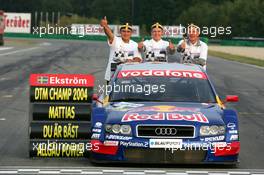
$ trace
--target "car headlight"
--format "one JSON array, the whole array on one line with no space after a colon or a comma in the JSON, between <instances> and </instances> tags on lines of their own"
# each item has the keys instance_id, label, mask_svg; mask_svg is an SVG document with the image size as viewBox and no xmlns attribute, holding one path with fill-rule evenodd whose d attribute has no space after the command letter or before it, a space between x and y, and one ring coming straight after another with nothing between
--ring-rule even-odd
<instances>
[{"instance_id":1,"label":"car headlight","mask_svg":"<svg viewBox=\"0 0 264 175\"><path fill-rule=\"evenodd\" d=\"M131 129L130 125L121 125L120 132L121 134L128 135L131 133Z\"/></svg>"},{"instance_id":2,"label":"car headlight","mask_svg":"<svg viewBox=\"0 0 264 175\"><path fill-rule=\"evenodd\" d=\"M111 132L112 130L112 125L108 125L108 123L105 127L105 131L107 132Z\"/></svg>"},{"instance_id":3,"label":"car headlight","mask_svg":"<svg viewBox=\"0 0 264 175\"><path fill-rule=\"evenodd\" d=\"M216 135L220 135L225 133L225 127L223 126L211 125L213 126L201 126L200 129L200 136L209 136Z\"/></svg>"},{"instance_id":4,"label":"car headlight","mask_svg":"<svg viewBox=\"0 0 264 175\"><path fill-rule=\"evenodd\" d=\"M106 125L105 126L105 131L109 133L120 134L126 135L130 135L131 133L131 126L129 125L122 125L116 124L112 125L108 124Z\"/></svg>"},{"instance_id":5,"label":"car headlight","mask_svg":"<svg viewBox=\"0 0 264 175\"><path fill-rule=\"evenodd\" d=\"M120 133L120 130L121 126L117 124L116 124L112 126L112 132L116 134Z\"/></svg>"}]
</instances>

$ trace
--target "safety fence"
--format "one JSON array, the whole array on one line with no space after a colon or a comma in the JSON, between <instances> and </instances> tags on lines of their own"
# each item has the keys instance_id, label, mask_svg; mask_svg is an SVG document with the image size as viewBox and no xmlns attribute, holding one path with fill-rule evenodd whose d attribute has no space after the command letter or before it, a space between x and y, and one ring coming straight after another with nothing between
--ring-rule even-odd
<instances>
[{"instance_id":1,"label":"safety fence","mask_svg":"<svg viewBox=\"0 0 264 175\"><path fill-rule=\"evenodd\" d=\"M40 37L39 35L35 34L10 33L6 33L5 32L4 37L22 38L39 39L56 39L73 40L82 40L99 41L106 41L107 39L107 37L106 36L94 35L86 35L82 36L76 35L65 35L49 34L45 34ZM182 38L172 38L166 37L165 40L169 40L174 43L178 43L181 39ZM137 42L140 42L142 39L142 37L132 37L133 40ZM207 43L208 43L208 38L201 38L201 40ZM144 36L144 39L149 39L152 37L148 36Z\"/></svg>"}]
</instances>

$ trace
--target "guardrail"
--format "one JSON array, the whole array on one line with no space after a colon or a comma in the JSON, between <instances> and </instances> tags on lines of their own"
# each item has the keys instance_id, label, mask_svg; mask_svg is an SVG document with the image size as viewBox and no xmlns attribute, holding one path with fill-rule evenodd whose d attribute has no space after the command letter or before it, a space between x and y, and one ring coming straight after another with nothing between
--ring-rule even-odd
<instances>
[{"instance_id":1,"label":"guardrail","mask_svg":"<svg viewBox=\"0 0 264 175\"><path fill-rule=\"evenodd\" d=\"M106 41L107 39L107 37L106 36L96 35L87 35L83 36L75 35L66 35L48 34L43 35L40 37L39 35L35 34L31 34L13 33L5 33L4 36L5 37L25 38L42 39L57 39L74 40L82 40L99 41ZM181 39L182 38L165 38L165 40L170 40L174 43L178 43ZM139 42L143 39L140 37L132 37L133 40L137 42ZM201 40L207 43L208 43L208 38L204 38L204 36ZM145 39L149 39L152 37L148 36L147 36L143 38Z\"/></svg>"},{"instance_id":2,"label":"guardrail","mask_svg":"<svg viewBox=\"0 0 264 175\"><path fill-rule=\"evenodd\" d=\"M220 45L227 46L244 46L259 47L264 47L264 41L248 40L221 40L220 43Z\"/></svg>"},{"instance_id":3,"label":"guardrail","mask_svg":"<svg viewBox=\"0 0 264 175\"><path fill-rule=\"evenodd\" d=\"M105 41L107 40L106 36L96 35L87 35L83 36L75 35L65 35L49 34L45 34L40 37L39 35L35 34L12 33L11 33L6 33L5 32L4 37L26 38L45 39L56 39L75 40L81 40L100 41ZM255 40L237 40L230 39L232 40L217 40L218 41L212 43L219 44L225 46L241 46L260 47L264 47L264 41L260 40L261 41ZM178 43L181 39L182 38L165 38L165 40L170 40L174 43ZM142 38L140 37L132 37L133 40L137 42L140 42ZM201 37L201 40L207 43L209 42L209 39L205 37ZM150 36L147 36L143 38L146 39L150 39ZM216 41L216 40L212 40L212 41Z\"/></svg>"}]
</instances>

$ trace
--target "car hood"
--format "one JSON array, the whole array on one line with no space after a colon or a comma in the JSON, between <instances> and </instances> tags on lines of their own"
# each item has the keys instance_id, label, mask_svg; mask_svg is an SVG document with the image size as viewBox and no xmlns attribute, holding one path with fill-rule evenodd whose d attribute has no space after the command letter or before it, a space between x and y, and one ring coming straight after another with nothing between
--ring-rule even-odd
<instances>
[{"instance_id":1,"label":"car hood","mask_svg":"<svg viewBox=\"0 0 264 175\"><path fill-rule=\"evenodd\" d=\"M106 123L115 124L128 124L132 125L141 124L166 124L173 125L171 124L190 125L199 125L206 124L211 125L215 124L220 125L224 125L222 117L223 113L221 108L217 104L213 103L199 103L165 102L111 102L106 108L107 116Z\"/></svg>"}]
</instances>

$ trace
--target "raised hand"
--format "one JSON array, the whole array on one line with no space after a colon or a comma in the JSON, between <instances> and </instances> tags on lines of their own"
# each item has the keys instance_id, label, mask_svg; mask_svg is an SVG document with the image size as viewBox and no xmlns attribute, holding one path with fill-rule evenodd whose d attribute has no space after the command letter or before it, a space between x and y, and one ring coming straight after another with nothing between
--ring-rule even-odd
<instances>
[{"instance_id":1,"label":"raised hand","mask_svg":"<svg viewBox=\"0 0 264 175\"><path fill-rule=\"evenodd\" d=\"M174 50L175 48L174 44L170 41L172 40L169 40L169 49Z\"/></svg>"},{"instance_id":2,"label":"raised hand","mask_svg":"<svg viewBox=\"0 0 264 175\"><path fill-rule=\"evenodd\" d=\"M181 44L181 48L184 49L186 48L186 43L185 38Z\"/></svg>"},{"instance_id":3,"label":"raised hand","mask_svg":"<svg viewBox=\"0 0 264 175\"><path fill-rule=\"evenodd\" d=\"M106 16L104 16L104 18L100 21L100 25L103 27L105 27L109 24L108 23Z\"/></svg>"},{"instance_id":4,"label":"raised hand","mask_svg":"<svg viewBox=\"0 0 264 175\"><path fill-rule=\"evenodd\" d=\"M144 43L144 38L142 38L141 42L138 43L138 49L143 49L144 46L143 41Z\"/></svg>"}]
</instances>

